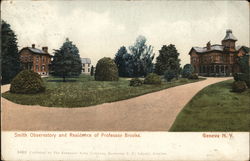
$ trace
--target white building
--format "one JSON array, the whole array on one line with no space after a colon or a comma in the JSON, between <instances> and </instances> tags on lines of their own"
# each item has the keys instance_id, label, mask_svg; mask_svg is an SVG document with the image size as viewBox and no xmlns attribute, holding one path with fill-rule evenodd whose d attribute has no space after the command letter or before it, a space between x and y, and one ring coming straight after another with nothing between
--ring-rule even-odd
<instances>
[{"instance_id":1,"label":"white building","mask_svg":"<svg viewBox=\"0 0 250 161\"><path fill-rule=\"evenodd\" d=\"M82 73L85 74L90 74L91 70L91 59L89 58L81 58L82 66Z\"/></svg>"}]
</instances>

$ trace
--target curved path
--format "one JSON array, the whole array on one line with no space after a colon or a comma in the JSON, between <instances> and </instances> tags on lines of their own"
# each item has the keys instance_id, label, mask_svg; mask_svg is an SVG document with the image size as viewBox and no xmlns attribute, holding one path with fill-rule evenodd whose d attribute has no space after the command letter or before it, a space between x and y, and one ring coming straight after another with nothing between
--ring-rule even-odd
<instances>
[{"instance_id":1,"label":"curved path","mask_svg":"<svg viewBox=\"0 0 250 161\"><path fill-rule=\"evenodd\" d=\"M171 88L125 100L88 107L80 108L59 108L43 107L36 105L35 106L21 105L14 103L2 98L1 102L2 112L2 130L13 130L36 131L36 130L43 131L51 131L49 130L58 131L167 131L171 126L175 120L176 117L181 110L198 91L211 84L232 78L207 78L207 80L197 82L183 85ZM9 91L9 85L1 86L1 92Z\"/></svg>"}]
</instances>

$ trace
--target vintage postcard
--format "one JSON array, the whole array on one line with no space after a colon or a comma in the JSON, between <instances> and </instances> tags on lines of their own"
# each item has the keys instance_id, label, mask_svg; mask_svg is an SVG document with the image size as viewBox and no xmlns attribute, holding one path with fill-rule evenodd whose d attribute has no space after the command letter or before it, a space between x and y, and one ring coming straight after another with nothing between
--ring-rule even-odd
<instances>
[{"instance_id":1,"label":"vintage postcard","mask_svg":"<svg viewBox=\"0 0 250 161\"><path fill-rule=\"evenodd\" d=\"M249 161L250 102L249 1L173 1L151 0L122 0L118 1L110 0L98 1L82 0L3 0L1 6L1 160L203 160L238 160Z\"/></svg>"}]
</instances>

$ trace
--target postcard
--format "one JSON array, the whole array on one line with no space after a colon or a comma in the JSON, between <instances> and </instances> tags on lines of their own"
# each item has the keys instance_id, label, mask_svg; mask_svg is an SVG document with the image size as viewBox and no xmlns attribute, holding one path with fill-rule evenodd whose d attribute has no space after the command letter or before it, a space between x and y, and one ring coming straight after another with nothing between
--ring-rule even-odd
<instances>
[{"instance_id":1,"label":"postcard","mask_svg":"<svg viewBox=\"0 0 250 161\"><path fill-rule=\"evenodd\" d=\"M152 0L88 1L68 0L62 1L50 0L3 0L1 6L1 160L203 160L249 160L250 102L250 61L249 38L249 3L245 1L170 1Z\"/></svg>"}]
</instances>

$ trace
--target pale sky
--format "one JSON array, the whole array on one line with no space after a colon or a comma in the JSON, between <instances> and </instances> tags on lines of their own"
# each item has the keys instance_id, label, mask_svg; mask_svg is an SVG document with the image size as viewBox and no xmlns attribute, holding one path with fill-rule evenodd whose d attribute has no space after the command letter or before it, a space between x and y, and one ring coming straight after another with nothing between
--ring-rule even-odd
<instances>
[{"instance_id":1,"label":"pale sky","mask_svg":"<svg viewBox=\"0 0 250 161\"><path fill-rule=\"evenodd\" d=\"M220 44L225 35L227 29L232 29L234 35L238 40L236 44L249 46L249 5L247 1L162 1L158 0L136 1L114 1L110 0L102 1L81 1L77 0L67 1L53 1L49 0L31 1L26 1L15 0L11 1L3 1L1 6L2 14L2 19L8 22L17 35L19 48L30 46L34 42L39 49L43 46L48 46L49 52L53 53L53 49L59 49L67 36L79 48L81 58L87 57L91 59L94 66L98 60L103 57L109 57L113 58L120 47L133 45L137 36L142 35L148 39L147 44L154 46L154 53L158 56L160 48L164 45L175 44L180 56L182 66L187 63L191 63L188 53L193 46L197 46L204 47L209 40L213 44Z\"/></svg>"}]
</instances>

